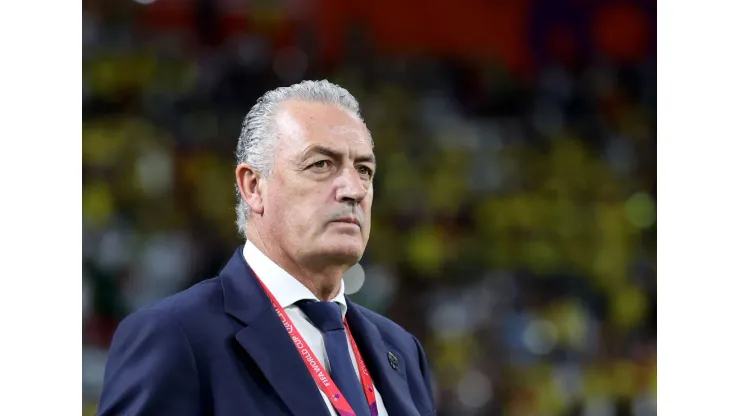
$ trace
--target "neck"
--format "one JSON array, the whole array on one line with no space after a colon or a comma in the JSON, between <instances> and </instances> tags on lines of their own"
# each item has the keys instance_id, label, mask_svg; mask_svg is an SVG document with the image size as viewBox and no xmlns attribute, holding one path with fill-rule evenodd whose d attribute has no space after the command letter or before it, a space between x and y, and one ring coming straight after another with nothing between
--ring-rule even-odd
<instances>
[{"instance_id":1,"label":"neck","mask_svg":"<svg viewBox=\"0 0 740 416\"><path fill-rule=\"evenodd\" d=\"M339 274L337 278L334 273L320 274L309 273L297 274L287 269L286 270L305 286L321 301L328 301L336 297L339 292L341 284L341 274Z\"/></svg>"},{"instance_id":2,"label":"neck","mask_svg":"<svg viewBox=\"0 0 740 416\"><path fill-rule=\"evenodd\" d=\"M298 261L287 253L277 245L269 243L258 234L257 235L248 237L248 240L280 267L306 287L321 301L328 301L336 297L340 290L342 277L349 267L343 264L332 264L325 260L318 260Z\"/></svg>"}]
</instances>

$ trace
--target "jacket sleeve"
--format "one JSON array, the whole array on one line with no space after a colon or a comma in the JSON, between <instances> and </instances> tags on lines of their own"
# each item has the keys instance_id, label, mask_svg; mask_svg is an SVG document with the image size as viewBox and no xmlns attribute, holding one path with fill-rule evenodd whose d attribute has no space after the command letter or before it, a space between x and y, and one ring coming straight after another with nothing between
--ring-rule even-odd
<instances>
[{"instance_id":1,"label":"jacket sleeve","mask_svg":"<svg viewBox=\"0 0 740 416\"><path fill-rule=\"evenodd\" d=\"M184 416L200 414L199 379L194 356L187 338L181 327L165 311L155 310L143 310L134 313L122 321L114 334L106 366L103 385L98 412L99 416L128 415L149 416L147 415L173 415Z\"/></svg>"},{"instance_id":2,"label":"jacket sleeve","mask_svg":"<svg viewBox=\"0 0 740 416\"><path fill-rule=\"evenodd\" d=\"M432 409L429 415L436 415L434 390L432 382L432 374L427 360L426 355L421 344L417 338L412 335L414 341L416 346L419 360L419 365L421 373L423 378L424 384Z\"/></svg>"}]
</instances>

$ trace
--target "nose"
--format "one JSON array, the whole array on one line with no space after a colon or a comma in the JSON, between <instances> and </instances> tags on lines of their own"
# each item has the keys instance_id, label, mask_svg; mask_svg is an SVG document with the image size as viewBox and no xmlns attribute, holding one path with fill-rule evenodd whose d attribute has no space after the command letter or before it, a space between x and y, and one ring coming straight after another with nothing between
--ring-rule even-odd
<instances>
[{"instance_id":1,"label":"nose","mask_svg":"<svg viewBox=\"0 0 740 416\"><path fill-rule=\"evenodd\" d=\"M357 171L354 168L344 169L343 174L338 179L337 194L337 199L339 202L352 203L359 203L364 199L368 192L366 184L362 179Z\"/></svg>"}]
</instances>

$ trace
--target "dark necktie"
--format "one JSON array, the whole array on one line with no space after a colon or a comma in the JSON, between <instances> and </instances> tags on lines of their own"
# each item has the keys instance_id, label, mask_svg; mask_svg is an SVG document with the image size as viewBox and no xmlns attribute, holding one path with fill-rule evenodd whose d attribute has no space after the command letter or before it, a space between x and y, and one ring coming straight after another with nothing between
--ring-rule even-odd
<instances>
[{"instance_id":1,"label":"dark necktie","mask_svg":"<svg viewBox=\"0 0 740 416\"><path fill-rule=\"evenodd\" d=\"M342 318L340 304L333 302L322 302L306 300L298 302L298 305L313 323L324 335L325 346L329 360L331 377L337 385L340 391L355 412L357 416L370 416L369 408L361 384L352 364L346 333Z\"/></svg>"}]
</instances>

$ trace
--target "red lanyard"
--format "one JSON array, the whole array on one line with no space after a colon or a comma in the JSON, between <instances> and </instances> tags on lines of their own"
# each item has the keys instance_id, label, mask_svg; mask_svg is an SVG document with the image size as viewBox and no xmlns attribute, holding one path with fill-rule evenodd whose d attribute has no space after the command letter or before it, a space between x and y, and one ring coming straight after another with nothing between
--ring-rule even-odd
<instances>
[{"instance_id":1,"label":"red lanyard","mask_svg":"<svg viewBox=\"0 0 740 416\"><path fill-rule=\"evenodd\" d=\"M292 321L258 276L258 280L271 301L272 305L291 338L309 371L317 384L330 400L334 407L341 416L355 416L356 414L351 407L321 363L317 360L315 355L307 343L294 326ZM372 416L377 416L378 412L373 382L362 358L345 318L344 324L359 370L361 382Z\"/></svg>"}]
</instances>

